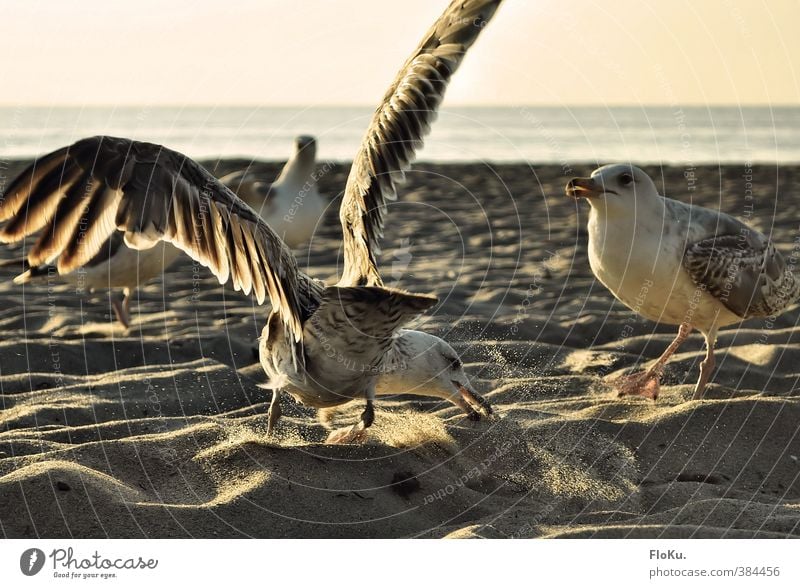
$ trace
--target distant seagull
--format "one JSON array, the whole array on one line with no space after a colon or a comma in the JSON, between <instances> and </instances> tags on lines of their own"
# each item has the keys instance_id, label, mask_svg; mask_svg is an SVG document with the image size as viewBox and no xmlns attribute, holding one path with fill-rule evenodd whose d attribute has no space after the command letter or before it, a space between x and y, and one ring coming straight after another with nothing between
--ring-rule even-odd
<instances>
[{"instance_id":1,"label":"distant seagull","mask_svg":"<svg viewBox=\"0 0 800 588\"><path fill-rule=\"evenodd\" d=\"M24 172L0 199L0 219L8 219L17 234L26 235L42 227L36 219L51 219L46 231L51 237L33 246L27 255L35 261L53 259L62 275L77 269L93 258L114 230L122 231L126 245L143 251L166 240L212 270L222 284L231 279L236 289L254 293L259 303L269 299L270 309L260 340L260 358L273 393L268 420L269 433L280 416L280 396L284 390L302 403L322 409L364 397L367 405L357 425L333 432L329 442L348 442L360 439L374 420L374 399L378 393L406 393L445 398L475 418L492 413L487 402L474 392L453 348L435 336L399 328L437 302L435 298L384 287L374 259L382 232L387 200L396 199L396 186L422 144L451 77L498 6L499 0L454 0L424 37L422 42L402 67L374 115L351 167L340 209L344 241L344 271L339 283L330 287L300 271L290 249L260 216L194 160L159 145L109 137L91 137L49 154ZM84 190L56 181L62 176L97 189ZM27 213L36 205L39 215Z\"/></svg>"},{"instance_id":2,"label":"distant seagull","mask_svg":"<svg viewBox=\"0 0 800 588\"><path fill-rule=\"evenodd\" d=\"M286 163L277 179L272 183L262 174L247 170L242 170L228 174L221 178L222 183L232 190L253 209L257 211L284 242L291 247L295 248L310 241L327 204L318 191L318 179L315 175L317 143L313 136L302 135L295 139L294 153Z\"/></svg>"},{"instance_id":3,"label":"distant seagull","mask_svg":"<svg viewBox=\"0 0 800 588\"><path fill-rule=\"evenodd\" d=\"M130 325L129 305L132 294L141 285L162 274L183 252L164 241L152 248L141 251L125 246L123 234L115 232L99 249L96 255L80 268L60 276L57 269L39 256L23 258L0 263L0 267L16 266L26 270L12 280L15 284L22 284L32 282L42 282L54 277L73 286L78 290L90 292L103 289L121 290L120 296L111 296L111 303L117 320L127 329ZM0 240L6 242L18 240L24 236L12 222L4 226L0 234ZM46 231L41 234L38 243L52 239L53 234ZM29 217L25 229L43 221ZM32 265L32 261L40 265Z\"/></svg>"},{"instance_id":4,"label":"distant seagull","mask_svg":"<svg viewBox=\"0 0 800 588\"><path fill-rule=\"evenodd\" d=\"M701 399L715 364L714 351L718 329L750 318L774 316L782 312L800 296L800 283L787 266L783 257L764 235L727 214L660 196L653 182L640 168L618 164L600 167L588 178L575 178L566 185L566 195L586 198L591 206L588 228L590 265L595 275L620 301L647 319L680 326L677 337L649 370L621 378L615 383L621 395L641 395L655 400L659 392L659 380L666 362L695 327L704 334L707 350L694 391L693 399Z\"/></svg>"}]
</instances>

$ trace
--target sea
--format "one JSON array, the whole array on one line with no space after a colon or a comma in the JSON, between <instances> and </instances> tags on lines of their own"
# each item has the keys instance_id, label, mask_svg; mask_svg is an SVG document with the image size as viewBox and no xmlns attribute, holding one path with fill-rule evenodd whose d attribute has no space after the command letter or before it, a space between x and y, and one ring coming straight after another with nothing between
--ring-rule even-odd
<instances>
[{"instance_id":1,"label":"sea","mask_svg":"<svg viewBox=\"0 0 800 588\"><path fill-rule=\"evenodd\" d=\"M763 163L800 163L800 106L760 107L675 106L631 107L508 106L504 107L443 107L418 159L433 162L475 161L556 164L625 162L688 165L742 162ZM34 157L89 135L106 134L161 143L197 159L232 157L285 161L296 135L311 134L318 138L318 158L329 161L352 160L372 115L372 107L315 107L214 106L27 107L0 106L0 158L7 160Z\"/></svg>"}]
</instances>

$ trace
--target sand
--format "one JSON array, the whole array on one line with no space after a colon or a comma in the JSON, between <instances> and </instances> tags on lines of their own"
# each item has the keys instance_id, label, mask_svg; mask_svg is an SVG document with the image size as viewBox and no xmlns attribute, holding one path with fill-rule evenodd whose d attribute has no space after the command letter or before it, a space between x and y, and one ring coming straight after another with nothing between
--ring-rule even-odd
<instances>
[{"instance_id":1,"label":"sand","mask_svg":"<svg viewBox=\"0 0 800 588\"><path fill-rule=\"evenodd\" d=\"M369 441L359 446L325 446L326 429L310 410L286 400L277 438L265 437L269 393L258 387L265 380L253 350L266 313L185 259L139 292L129 333L114 323L106 295L79 296L60 282L22 288L9 282L14 270L0 268L0 534L6 537L783 537L800 535L800 403L797 390L800 333L796 306L773 322L751 321L720 335L717 372L703 402L688 402L700 360L701 336L695 333L668 365L659 402L616 397L607 379L661 354L674 332L633 316L592 278L586 256L586 207L562 196L566 178L592 169L543 165L418 164L388 220L382 265L388 284L439 295L442 303L415 325L445 338L460 352L474 384L496 407L497 419L473 423L445 403L408 396L380 401ZM753 172L754 201L746 200L745 166L699 168L688 180L682 168L649 169L670 195L746 216L748 204L753 224L772 233L788 254L798 233L800 168L757 166ZM332 210L309 249L298 253L302 264L318 277L335 277L339 258L335 197L343 188L348 166L336 165L321 176L321 186L333 199ZM355 420L361 406L345 406L333 420ZM238 166L225 160L215 167L219 175Z\"/></svg>"}]
</instances>

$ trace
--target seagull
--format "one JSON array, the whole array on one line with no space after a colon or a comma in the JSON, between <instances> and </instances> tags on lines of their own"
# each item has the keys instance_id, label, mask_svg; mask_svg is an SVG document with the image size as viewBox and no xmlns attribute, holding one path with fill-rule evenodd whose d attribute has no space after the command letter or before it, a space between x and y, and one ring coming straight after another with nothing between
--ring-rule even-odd
<instances>
[{"instance_id":1,"label":"seagull","mask_svg":"<svg viewBox=\"0 0 800 588\"><path fill-rule=\"evenodd\" d=\"M263 175L249 170L241 170L222 176L221 181L251 207L256 210L285 243L292 248L299 247L310 240L326 208L326 202L319 194L317 184L319 178L315 176L317 143L313 136L302 135L295 138L294 151L274 183L269 183Z\"/></svg>"},{"instance_id":2,"label":"seagull","mask_svg":"<svg viewBox=\"0 0 800 588\"><path fill-rule=\"evenodd\" d=\"M281 416L280 399L284 391L305 405L323 409L364 397L366 405L357 424L331 432L327 440L333 444L362 441L373 420L376 394L405 393L445 398L474 418L491 415L490 404L473 390L454 349L439 337L401 327L437 302L436 298L385 287L377 267L378 240L382 235L387 201L395 199L397 186L429 130L450 79L496 9L501 0L453 0L397 74L374 115L351 166L339 212L343 230L344 264L341 279L332 286L301 272L290 249L260 215L193 159L158 144L101 136L84 139L46 155L15 180L0 199L0 221L7 219L0 241L29 234L47 224L43 237L27 253L31 266L50 260L61 274L68 274L91 260L114 231L122 232L126 246L144 251L166 241L210 269L222 284L231 281L236 289L270 304L266 323L259 341L259 357L273 393L268 414L268 436Z\"/></svg>"},{"instance_id":3,"label":"seagull","mask_svg":"<svg viewBox=\"0 0 800 588\"><path fill-rule=\"evenodd\" d=\"M680 326L676 338L648 370L617 379L615 383L620 395L640 395L655 400L659 393L659 381L666 363L696 327L705 337L706 352L692 398L701 400L715 365L714 350L718 329L755 317L771 317L781 313L800 296L800 283L777 250L766 236L733 217L719 211L685 203L661 196L650 177L639 168L624 163L600 167L587 178L573 178L566 186L567 196L587 199L591 206L588 224L590 265L594 275L624 304L648 320Z\"/></svg>"}]
</instances>

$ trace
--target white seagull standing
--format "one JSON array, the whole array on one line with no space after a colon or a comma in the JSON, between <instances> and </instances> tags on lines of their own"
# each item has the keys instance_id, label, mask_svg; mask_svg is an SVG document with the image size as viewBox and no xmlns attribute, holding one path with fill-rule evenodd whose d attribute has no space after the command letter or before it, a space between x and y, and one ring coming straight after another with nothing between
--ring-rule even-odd
<instances>
[{"instance_id":1,"label":"white seagull standing","mask_svg":"<svg viewBox=\"0 0 800 588\"><path fill-rule=\"evenodd\" d=\"M600 167L587 178L573 178L566 186L566 195L586 198L591 206L588 228L590 265L595 276L624 304L649 320L680 326L677 337L649 370L621 378L615 383L621 395L639 395L656 399L659 392L659 380L666 363L695 327L703 333L707 347L693 395L693 399L701 399L714 367L714 349L718 329L754 317L770 317L781 313L800 296L800 283L767 237L727 214L660 196L652 180L639 168L623 164Z\"/></svg>"},{"instance_id":2,"label":"white seagull standing","mask_svg":"<svg viewBox=\"0 0 800 588\"><path fill-rule=\"evenodd\" d=\"M325 211L326 203L318 191L318 179L315 175L317 142L313 136L302 135L295 139L294 152L283 168L275 182L271 183L261 174L248 170L235 171L222 177L220 181L233 191L252 208L257 211L276 233L289 247L294 248L310 241L320 219Z\"/></svg>"},{"instance_id":3,"label":"white seagull standing","mask_svg":"<svg viewBox=\"0 0 800 588\"><path fill-rule=\"evenodd\" d=\"M32 265L51 260L63 275L90 261L115 230L123 233L126 246L146 250L166 240L212 270L222 284L230 280L236 289L254 293L259 303L269 299L270 311L259 342L260 359L273 393L268 420L270 433L280 415L280 396L284 390L302 403L316 407L335 406L363 396L367 404L358 424L333 432L329 442L348 442L360 439L373 421L376 393L406 393L446 398L474 418L491 413L488 403L473 391L454 350L440 338L399 327L436 303L436 299L384 287L374 259L388 200L396 198L396 187L429 129L450 79L466 53L494 13L500 0L454 0L408 59L378 106L350 170L340 211L344 237L344 272L337 285L328 286L300 271L290 249L261 217L193 159L159 145L111 137L91 137L49 154L23 172L0 199L0 220L9 219L16 235L25 236L47 224L46 238L37 242L27 254ZM41 211L36 217L27 213L34 205ZM57 182L59 177L71 178L67 185Z\"/></svg>"}]
</instances>

